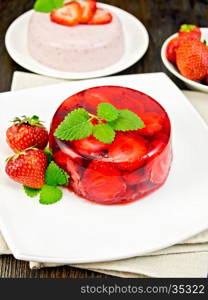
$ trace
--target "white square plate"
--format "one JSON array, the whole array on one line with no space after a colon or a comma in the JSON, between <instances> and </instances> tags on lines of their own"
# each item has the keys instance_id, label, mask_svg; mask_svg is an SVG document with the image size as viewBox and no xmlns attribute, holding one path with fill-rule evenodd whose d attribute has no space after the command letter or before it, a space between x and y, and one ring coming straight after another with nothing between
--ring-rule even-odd
<instances>
[{"instance_id":1,"label":"white square plate","mask_svg":"<svg viewBox=\"0 0 208 300\"><path fill-rule=\"evenodd\" d=\"M8 244L16 258L26 260L63 263L85 263L120 259L140 255L167 247L200 232L208 227L208 191L207 187L208 177L208 129L205 123L180 91L166 75L162 73L147 74L111 77L85 81L79 81L21 91L0 94L0 133L0 228ZM64 99L73 94L86 88L101 85L118 85L133 88L148 94L160 102L169 114L172 125L174 159L170 174L166 183L160 190L142 200L124 206L105 206L93 204L66 191L62 201L52 206L44 206L39 204L38 200L27 198L19 184L12 182L4 173L4 159L12 153L5 141L5 132L11 119L15 116L38 114L49 125L55 110Z\"/></svg>"}]
</instances>

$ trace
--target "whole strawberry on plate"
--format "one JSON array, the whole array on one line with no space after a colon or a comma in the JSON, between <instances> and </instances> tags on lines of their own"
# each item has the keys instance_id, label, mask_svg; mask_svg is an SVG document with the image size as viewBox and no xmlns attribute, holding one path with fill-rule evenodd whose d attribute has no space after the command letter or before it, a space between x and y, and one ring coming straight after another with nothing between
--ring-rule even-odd
<instances>
[{"instance_id":1,"label":"whole strawberry on plate","mask_svg":"<svg viewBox=\"0 0 208 300\"><path fill-rule=\"evenodd\" d=\"M203 80L208 73L208 48L206 44L198 40L189 39L182 43L176 51L176 63L179 70L182 75L187 78L193 80L198 81Z\"/></svg>"},{"instance_id":2,"label":"whole strawberry on plate","mask_svg":"<svg viewBox=\"0 0 208 300\"><path fill-rule=\"evenodd\" d=\"M25 116L21 117L23 118L15 118L13 121L13 125L9 128L8 129L6 133L7 142L8 144L14 152L22 151L30 147L35 147L40 149L44 149L46 146L48 142L48 133L46 129L43 125L38 116L34 116L30 118Z\"/></svg>"},{"instance_id":3,"label":"whole strawberry on plate","mask_svg":"<svg viewBox=\"0 0 208 300\"><path fill-rule=\"evenodd\" d=\"M5 170L9 177L13 180L30 188L36 189L40 189L45 183L45 175L46 169L48 165L48 159L46 153L42 150L34 148L29 148L24 151L19 153L8 159Z\"/></svg>"},{"instance_id":4,"label":"whole strawberry on plate","mask_svg":"<svg viewBox=\"0 0 208 300\"><path fill-rule=\"evenodd\" d=\"M182 25L181 24L177 37L171 39L167 46L166 50L166 54L167 58L171 63L175 64L176 62L176 51L183 42L190 39L195 39L200 40L202 35L200 28L195 25L191 25L186 24Z\"/></svg>"}]
</instances>

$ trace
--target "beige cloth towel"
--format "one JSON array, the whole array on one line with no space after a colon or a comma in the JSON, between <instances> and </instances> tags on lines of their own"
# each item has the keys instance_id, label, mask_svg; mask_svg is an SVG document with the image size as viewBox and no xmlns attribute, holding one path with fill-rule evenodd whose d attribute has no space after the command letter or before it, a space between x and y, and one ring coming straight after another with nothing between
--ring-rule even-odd
<instances>
[{"instance_id":1,"label":"beige cloth towel","mask_svg":"<svg viewBox=\"0 0 208 300\"><path fill-rule=\"evenodd\" d=\"M198 235L177 245L143 256L117 261L102 263L97 263L74 265L73 266L84 269L88 269L94 271L120 277L132 277L137 278L146 276L151 277L207 277L208 273L208 230ZM43 85L58 83L62 82L62 80L48 78L43 76L20 72L15 72L14 75L11 89L14 90L21 89ZM208 122L208 95L201 93L189 91L184 91L185 94L204 119ZM0 254L11 254L11 253L6 243L0 234ZM37 268L58 266L58 264L53 264L30 262L30 268Z\"/></svg>"}]
</instances>

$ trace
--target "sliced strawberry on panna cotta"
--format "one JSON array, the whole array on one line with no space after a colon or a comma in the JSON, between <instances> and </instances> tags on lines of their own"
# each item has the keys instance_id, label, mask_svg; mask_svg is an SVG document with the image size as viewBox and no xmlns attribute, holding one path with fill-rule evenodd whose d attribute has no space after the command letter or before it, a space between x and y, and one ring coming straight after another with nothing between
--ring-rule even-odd
<instances>
[{"instance_id":1,"label":"sliced strawberry on panna cotta","mask_svg":"<svg viewBox=\"0 0 208 300\"><path fill-rule=\"evenodd\" d=\"M74 26L80 23L80 21L82 17L82 8L80 4L78 2L72 1L73 2L66 3L63 8L57 9L51 12L50 16L51 20L52 21L61 25L70 26Z\"/></svg>"},{"instance_id":2,"label":"sliced strawberry on panna cotta","mask_svg":"<svg viewBox=\"0 0 208 300\"><path fill-rule=\"evenodd\" d=\"M101 155L103 151L107 150L109 148L109 144L106 144L98 140L92 136L90 136L90 137L75 141L73 143L77 152L82 155L89 157L95 157Z\"/></svg>"},{"instance_id":3,"label":"sliced strawberry on panna cotta","mask_svg":"<svg viewBox=\"0 0 208 300\"><path fill-rule=\"evenodd\" d=\"M148 150L147 147L147 140L146 140L142 137L138 136L134 134L129 133L121 134L118 134L115 140L111 145L109 149L109 154L108 152L109 157L112 161L113 162L115 167L122 170L133 170L142 166L145 160L145 154L146 156Z\"/></svg>"},{"instance_id":4,"label":"sliced strawberry on panna cotta","mask_svg":"<svg viewBox=\"0 0 208 300\"><path fill-rule=\"evenodd\" d=\"M106 10L101 8L97 8L95 13L91 20L88 23L88 24L93 25L100 25L110 23L112 21L112 17L111 13Z\"/></svg>"},{"instance_id":5,"label":"sliced strawberry on panna cotta","mask_svg":"<svg viewBox=\"0 0 208 300\"><path fill-rule=\"evenodd\" d=\"M82 24L86 24L91 20L94 15L96 11L96 0L79 0L78 2L80 3L82 10L82 14L80 22Z\"/></svg>"},{"instance_id":6,"label":"sliced strawberry on panna cotta","mask_svg":"<svg viewBox=\"0 0 208 300\"><path fill-rule=\"evenodd\" d=\"M113 204L119 202L126 190L126 185L121 176L120 172L116 169L112 168L110 164L99 161L93 161L86 170L83 177L82 182L83 189L86 197L99 203L106 204Z\"/></svg>"}]
</instances>

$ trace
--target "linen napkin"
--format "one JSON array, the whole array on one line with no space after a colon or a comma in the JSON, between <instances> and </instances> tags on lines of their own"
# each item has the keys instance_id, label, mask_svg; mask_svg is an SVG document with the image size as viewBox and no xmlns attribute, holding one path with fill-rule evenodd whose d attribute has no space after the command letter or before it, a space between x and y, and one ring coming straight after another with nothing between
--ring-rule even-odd
<instances>
[{"instance_id":1,"label":"linen napkin","mask_svg":"<svg viewBox=\"0 0 208 300\"><path fill-rule=\"evenodd\" d=\"M117 261L98 263L72 265L75 267L94 271L115 276L128 278L153 277L199 277L203 278L207 277L208 271L208 230L190 239L168 248L152 253L143 256ZM15 90L63 82L63 80L54 79L28 73L20 72L15 72L13 78L11 89ZM208 122L208 94L198 93L200 92L184 91L184 93L193 105L200 113L206 122ZM51 267L60 266L60 264L50 264L46 263L30 262L30 269L38 269L44 267ZM0 233L0 254L12 254Z\"/></svg>"}]
</instances>

